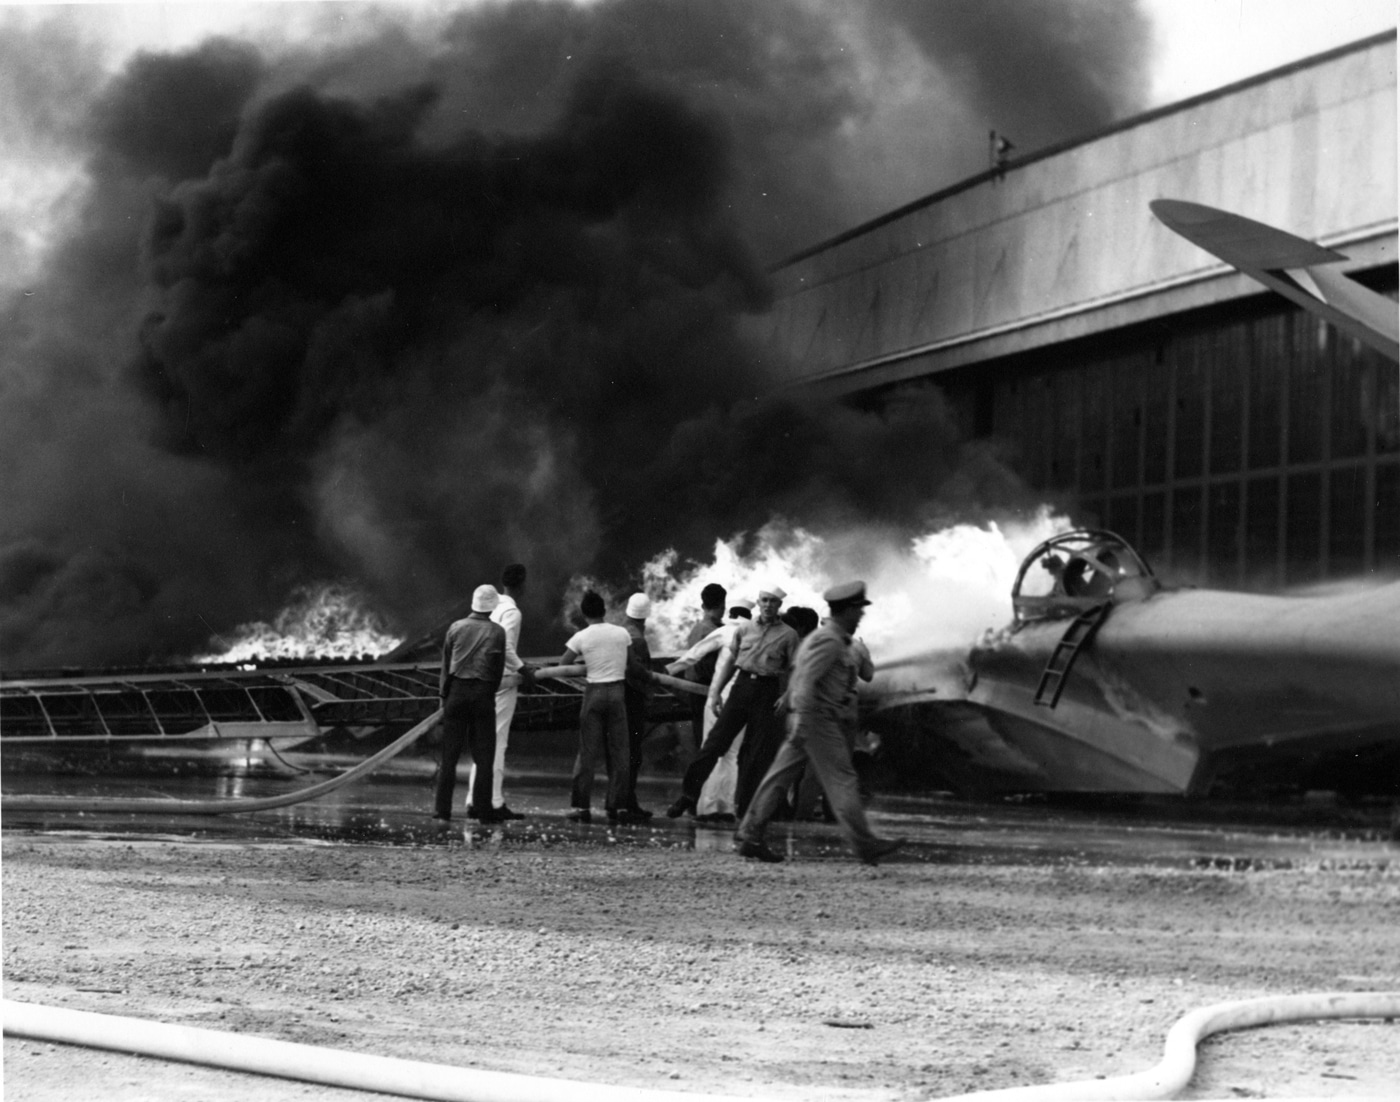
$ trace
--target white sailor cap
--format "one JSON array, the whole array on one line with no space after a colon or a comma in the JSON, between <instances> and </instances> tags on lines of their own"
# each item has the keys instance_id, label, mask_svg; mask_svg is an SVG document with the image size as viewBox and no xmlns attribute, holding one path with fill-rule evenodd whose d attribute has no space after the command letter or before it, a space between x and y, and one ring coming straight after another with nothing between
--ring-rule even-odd
<instances>
[{"instance_id":1,"label":"white sailor cap","mask_svg":"<svg viewBox=\"0 0 1400 1102\"><path fill-rule=\"evenodd\" d=\"M493 585L484 584L479 586L474 590L471 607L473 612L480 613L484 612L488 613L494 611L499 603L499 594Z\"/></svg>"}]
</instances>

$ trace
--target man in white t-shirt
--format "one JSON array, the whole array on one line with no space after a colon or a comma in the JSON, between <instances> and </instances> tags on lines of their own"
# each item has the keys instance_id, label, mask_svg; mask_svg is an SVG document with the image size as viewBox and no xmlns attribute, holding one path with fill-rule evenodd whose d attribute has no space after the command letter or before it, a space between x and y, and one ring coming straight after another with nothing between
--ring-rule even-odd
<instances>
[{"instance_id":1,"label":"man in white t-shirt","mask_svg":"<svg viewBox=\"0 0 1400 1102\"><path fill-rule=\"evenodd\" d=\"M589 589L581 599L580 610L588 625L569 639L560 665L573 665L580 661L585 665L587 681L580 714L580 745L573 776L570 819L580 822L591 822L591 795L598 755L606 749L608 785L605 807L611 821L631 821L634 798L629 765L629 746L624 686L632 637L624 626L605 623L606 606L601 596Z\"/></svg>"}]
</instances>

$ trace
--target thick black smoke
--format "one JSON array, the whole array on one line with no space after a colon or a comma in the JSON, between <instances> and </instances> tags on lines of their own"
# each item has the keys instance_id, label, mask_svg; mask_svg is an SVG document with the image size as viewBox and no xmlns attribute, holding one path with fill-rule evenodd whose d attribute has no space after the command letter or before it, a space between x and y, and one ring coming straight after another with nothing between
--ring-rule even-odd
<instances>
[{"instance_id":1,"label":"thick black smoke","mask_svg":"<svg viewBox=\"0 0 1400 1102\"><path fill-rule=\"evenodd\" d=\"M7 504L0 526L0 659L6 666L141 661L188 654L237 623L272 617L295 584L340 578L357 584L401 629L433 618L511 559L531 564L540 623L567 576L585 570L620 579L667 545L693 552L778 514L799 522L914 523L939 510L1015 502L1016 486L991 453L964 445L936 390L913 390L872 409L766 396L765 372L737 322L767 305L762 263L853 221L860 203L831 150L880 107L869 97L873 56L957 58L956 84L977 66L967 33L945 48L918 8L620 0L597 4L523 3L469 9L425 37L391 26L355 45L314 53L214 40L184 55L140 55L93 101L85 129L91 184L70 236L51 253L44 277L9 305L0 353L0 452ZM1075 117L1100 122L1133 104L1074 90Z\"/></svg>"}]
</instances>

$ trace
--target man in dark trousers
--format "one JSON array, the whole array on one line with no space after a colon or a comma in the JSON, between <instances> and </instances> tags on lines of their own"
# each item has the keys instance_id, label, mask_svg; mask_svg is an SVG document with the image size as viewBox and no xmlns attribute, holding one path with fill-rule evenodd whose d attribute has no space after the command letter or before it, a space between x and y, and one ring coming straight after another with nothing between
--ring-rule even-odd
<instances>
[{"instance_id":1,"label":"man in dark trousers","mask_svg":"<svg viewBox=\"0 0 1400 1102\"><path fill-rule=\"evenodd\" d=\"M503 677L506 654L506 631L490 619L499 602L499 595L492 585L480 585L473 593L471 614L449 626L444 642L439 694L443 702L441 755L435 787L434 818L450 821L457 766L464 744L469 748L474 764L481 766L476 771L470 799L480 822L498 822L498 815L492 806L492 767L495 755L495 697Z\"/></svg>"},{"instance_id":2,"label":"man in dark trousers","mask_svg":"<svg viewBox=\"0 0 1400 1102\"><path fill-rule=\"evenodd\" d=\"M729 646L723 651L710 686L708 704L718 717L698 756L684 774L681 796L666 811L674 819L695 809L706 780L741 731L747 730L739 752L736 810L741 816L782 740L784 722L775 712L776 703L783 693L798 643L797 633L778 617L786 592L773 585L759 593L759 617L739 624ZM721 694L732 676L736 679L727 699L721 704Z\"/></svg>"},{"instance_id":3,"label":"man in dark trousers","mask_svg":"<svg viewBox=\"0 0 1400 1102\"><path fill-rule=\"evenodd\" d=\"M723 625L727 594L726 588L716 583L710 583L703 587L700 594L701 604L701 620L689 631L685 645L687 650L703 640ZM707 705L707 697L697 693L687 695L692 725L691 745L688 756L694 757L703 743L705 710ZM708 686L713 678L719 656L717 651L703 657L686 672L687 679Z\"/></svg>"},{"instance_id":4,"label":"man in dark trousers","mask_svg":"<svg viewBox=\"0 0 1400 1102\"><path fill-rule=\"evenodd\" d=\"M797 654L788 696L792 717L790 730L735 834L736 851L743 856L766 862L779 862L784 859L764 843L765 828L805 766L811 765L851 849L863 862L873 865L903 844L903 839L883 839L872 832L859 793L859 780L852 761L852 747L858 720L856 683L861 669L863 648L853 647L853 635L869 602L863 581L834 586L823 594L831 613L818 629L804 639Z\"/></svg>"},{"instance_id":5,"label":"man in dark trousers","mask_svg":"<svg viewBox=\"0 0 1400 1102\"><path fill-rule=\"evenodd\" d=\"M567 666L582 661L586 671L586 685L581 705L579 750L574 769L569 820L591 823L591 796L598 757L605 757L608 771L608 786L605 807L610 821L637 822L632 812L635 802L629 766L628 738L624 683L630 668L630 633L622 626L605 622L606 606L601 596L590 589L583 594L579 607L587 626L570 638L559 664Z\"/></svg>"}]
</instances>

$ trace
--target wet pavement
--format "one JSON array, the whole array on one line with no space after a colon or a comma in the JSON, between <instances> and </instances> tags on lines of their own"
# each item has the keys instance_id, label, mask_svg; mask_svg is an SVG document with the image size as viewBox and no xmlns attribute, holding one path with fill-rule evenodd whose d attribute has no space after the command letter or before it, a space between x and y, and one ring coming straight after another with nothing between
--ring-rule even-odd
<instances>
[{"instance_id":1,"label":"wet pavement","mask_svg":"<svg viewBox=\"0 0 1400 1102\"><path fill-rule=\"evenodd\" d=\"M1278 805L1230 805L1129 801L1066 807L1048 802L969 802L946 796L877 796L870 807L876 831L909 840L894 862L1208 868L1237 871L1288 868L1400 868L1400 843L1392 839L1391 809L1383 804L1344 808L1326 800ZM212 815L116 814L99 810L4 814L3 827L7 834L49 832L107 838L143 837L196 842L488 847L504 851L539 852L575 847L631 847L730 852L733 824L666 819L663 811L679 790L675 777L642 777L638 798L657 813L648 824L609 824L598 807L592 825L568 822L568 777L559 763L544 762L507 776L508 800L526 819L483 826L465 818L460 809L466 794L465 776L457 789L458 816L446 824L430 817L430 763L419 760L312 800L264 813ZM112 797L192 800L274 796L317 783L350 763L313 760L311 770L269 772L264 765L206 776L75 776L5 772L4 793L60 794L74 798ZM769 830L769 845L800 860L844 860L848 856L835 825L776 821Z\"/></svg>"}]
</instances>

